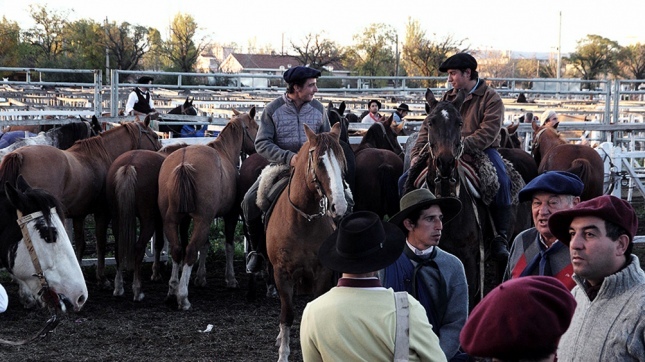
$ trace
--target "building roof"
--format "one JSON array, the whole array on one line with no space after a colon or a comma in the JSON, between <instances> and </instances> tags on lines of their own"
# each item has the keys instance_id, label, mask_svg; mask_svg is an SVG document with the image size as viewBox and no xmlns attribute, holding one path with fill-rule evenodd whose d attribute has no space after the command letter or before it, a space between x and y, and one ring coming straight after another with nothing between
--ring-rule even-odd
<instances>
[{"instance_id":1,"label":"building roof","mask_svg":"<svg viewBox=\"0 0 645 362\"><path fill-rule=\"evenodd\" d=\"M237 60L244 69L280 69L281 65L285 69L294 66L300 65L299 61L296 57L288 55L255 54L232 53L231 55Z\"/></svg>"}]
</instances>

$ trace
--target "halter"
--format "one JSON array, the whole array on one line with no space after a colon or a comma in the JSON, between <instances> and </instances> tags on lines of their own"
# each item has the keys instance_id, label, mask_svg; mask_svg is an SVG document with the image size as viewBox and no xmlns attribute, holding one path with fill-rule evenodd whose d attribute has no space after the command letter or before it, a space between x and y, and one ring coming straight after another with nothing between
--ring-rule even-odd
<instances>
[{"instance_id":1,"label":"halter","mask_svg":"<svg viewBox=\"0 0 645 362\"><path fill-rule=\"evenodd\" d=\"M463 136L460 140L457 152L455 158L455 163L452 171L450 175L442 175L436 164L436 160L429 138L427 144L429 153L433 163L435 167L435 174L436 176L434 180L435 184L439 182L444 181L449 178L450 178L449 182L453 184L457 182L457 178L455 175L458 169L458 162L462 156L464 151L464 139Z\"/></svg>"},{"instance_id":2,"label":"halter","mask_svg":"<svg viewBox=\"0 0 645 362\"><path fill-rule=\"evenodd\" d=\"M383 123L379 122L374 122L379 125L383 133L383 137L388 143L393 152L396 148L389 137L387 137L387 132ZM401 152L396 155L399 156L400 156L404 154L404 153L402 150Z\"/></svg>"},{"instance_id":3,"label":"halter","mask_svg":"<svg viewBox=\"0 0 645 362\"><path fill-rule=\"evenodd\" d=\"M188 110L193 109L197 114L196 108L191 102L191 105L189 107L185 107L185 103L183 104L181 104L180 109L182 115L187 115Z\"/></svg>"},{"instance_id":4,"label":"halter","mask_svg":"<svg viewBox=\"0 0 645 362\"><path fill-rule=\"evenodd\" d=\"M320 218L325 215L328 211L328 199L326 195L322 192L322 186L319 181L314 168L311 167L313 160L313 152L316 150L313 147L308 150L308 157L307 172L310 172L312 177L312 182L313 182L319 197L321 198L319 202L319 212L315 214L308 214L298 208L292 201L290 197L290 190L291 182L293 178L295 167L291 169L288 185L287 197L290 204L299 214L307 219L307 221L311 221L315 219Z\"/></svg>"},{"instance_id":5,"label":"halter","mask_svg":"<svg viewBox=\"0 0 645 362\"><path fill-rule=\"evenodd\" d=\"M138 144L137 148L141 148L141 141L143 137L144 133L146 137L153 145L158 146L159 142L157 138L152 139L154 138L152 136L148 130L143 128L140 123L136 123L137 126L139 131ZM157 150L160 148L156 146Z\"/></svg>"}]
</instances>

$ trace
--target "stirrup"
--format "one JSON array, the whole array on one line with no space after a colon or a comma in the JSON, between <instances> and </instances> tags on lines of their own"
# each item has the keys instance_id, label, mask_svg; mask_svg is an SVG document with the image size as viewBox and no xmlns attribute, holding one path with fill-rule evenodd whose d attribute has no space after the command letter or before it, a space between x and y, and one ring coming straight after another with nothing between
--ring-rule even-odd
<instances>
[{"instance_id":1,"label":"stirrup","mask_svg":"<svg viewBox=\"0 0 645 362\"><path fill-rule=\"evenodd\" d=\"M264 256L260 254L255 251L252 251L247 254L246 261L246 272L247 274L251 274L259 272L260 270L258 269L261 264L261 263L264 258Z\"/></svg>"}]
</instances>

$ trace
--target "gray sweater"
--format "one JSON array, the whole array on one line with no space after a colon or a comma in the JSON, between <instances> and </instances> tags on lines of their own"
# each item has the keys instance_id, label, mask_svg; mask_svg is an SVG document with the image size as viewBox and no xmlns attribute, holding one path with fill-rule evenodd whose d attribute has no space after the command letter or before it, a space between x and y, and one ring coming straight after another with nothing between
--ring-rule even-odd
<instances>
[{"instance_id":1,"label":"gray sweater","mask_svg":"<svg viewBox=\"0 0 645 362\"><path fill-rule=\"evenodd\" d=\"M605 278L597 295L592 302L588 297L585 290L584 282L579 276L573 275L577 285L572 291L575 298L578 303L570 326L561 339L558 348L558 361L562 362L577 361L585 362L592 361L645 361L645 273L640 267L638 258L632 254L629 265L621 271Z\"/></svg>"}]
</instances>

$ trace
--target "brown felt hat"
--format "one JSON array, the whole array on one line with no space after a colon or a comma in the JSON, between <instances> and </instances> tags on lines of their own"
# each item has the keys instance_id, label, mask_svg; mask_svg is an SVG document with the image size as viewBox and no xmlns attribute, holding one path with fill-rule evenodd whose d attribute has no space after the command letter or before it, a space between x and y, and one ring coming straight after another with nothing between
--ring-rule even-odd
<instances>
[{"instance_id":1,"label":"brown felt hat","mask_svg":"<svg viewBox=\"0 0 645 362\"><path fill-rule=\"evenodd\" d=\"M370 211L359 211L348 215L341 220L338 227L323 243L319 249L318 256L322 265L332 270L345 273L360 274L372 272L380 270L396 261L402 253L406 237L398 227L391 223L382 221L377 214Z\"/></svg>"},{"instance_id":2,"label":"brown felt hat","mask_svg":"<svg viewBox=\"0 0 645 362\"><path fill-rule=\"evenodd\" d=\"M443 222L446 223L453 219L461 210L462 205L459 199L451 197L436 198L434 194L427 189L423 188L411 191L403 196L400 201L400 209L401 211L394 215L389 221L403 229L405 229L402 222L407 218L410 213L420 209L426 209L433 205L438 205L441 209L443 216Z\"/></svg>"}]
</instances>

